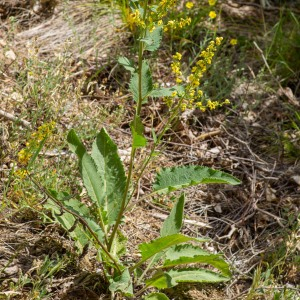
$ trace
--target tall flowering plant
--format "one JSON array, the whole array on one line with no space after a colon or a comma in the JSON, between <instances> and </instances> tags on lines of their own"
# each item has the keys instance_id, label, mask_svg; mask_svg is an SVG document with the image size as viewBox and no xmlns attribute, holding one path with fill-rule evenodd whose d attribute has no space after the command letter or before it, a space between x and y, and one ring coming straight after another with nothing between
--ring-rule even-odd
<instances>
[{"instance_id":1,"label":"tall flowering plant","mask_svg":"<svg viewBox=\"0 0 300 300\"><path fill-rule=\"evenodd\" d=\"M82 181L90 198L90 206L62 191L49 190L43 187L30 175L31 180L49 197L45 206L53 212L53 216L67 231L74 240L79 251L84 251L89 243L95 247L103 267L103 274L113 298L117 294L130 297L136 297L144 295L144 299L169 299L166 295L160 292L147 293L149 288L161 290L173 287L182 282L222 282L230 279L229 266L219 254L211 254L198 246L209 239L191 237L180 233L183 219L185 198L184 193L176 200L168 217L163 224L158 238L138 246L140 258L132 263L121 259L127 252L127 238L120 228L129 205L136 194L138 183L152 158L166 131L181 112L186 109L198 108L203 112L208 109L214 109L230 101L217 101L204 98L201 88L201 80L222 41L222 37L216 37L200 55L188 75L182 73L181 68L182 55L177 52L173 55L173 61L170 67L174 76L174 86L166 88L153 85L149 60L144 58L146 52L153 52L159 48L163 33L171 28L188 26L190 19L182 19L176 22L168 19L168 11L177 5L177 0L144 1L130 0L131 18L138 30L139 35L138 62L136 66L130 58L120 57L118 62L131 73L129 88L135 103L135 114L130 124L132 136L132 143L129 166L126 173L115 144L104 127L97 134L90 155L74 130L70 131L67 138L71 151L77 154ZM239 184L239 180L228 174L205 167L192 165L162 169L158 172L150 194L168 194L173 191L197 184L221 183L234 185ZM144 134L144 128L141 113L142 106L147 104L149 98L162 98L169 108L169 118L159 134L152 130L153 141L150 147ZM148 155L140 166L136 166L136 155L139 150L149 146ZM210 264L215 270L195 267L195 264ZM23 151L20 155L21 160L28 159L28 153Z\"/></svg>"}]
</instances>

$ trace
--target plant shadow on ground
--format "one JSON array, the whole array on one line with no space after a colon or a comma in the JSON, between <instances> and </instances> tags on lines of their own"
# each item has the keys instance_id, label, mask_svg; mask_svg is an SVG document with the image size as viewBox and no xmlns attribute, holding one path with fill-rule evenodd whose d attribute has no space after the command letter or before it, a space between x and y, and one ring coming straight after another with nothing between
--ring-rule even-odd
<instances>
[{"instance_id":1,"label":"plant shadow on ground","mask_svg":"<svg viewBox=\"0 0 300 300\"><path fill-rule=\"evenodd\" d=\"M265 55L275 73L271 76L267 71L260 54L252 45L254 27L249 28L250 21L243 21L228 8L223 8L227 24L223 24L229 38L238 38L239 43L236 48L227 45L227 57L221 58L209 75L219 87L215 89L207 85L207 91L221 97L230 96L233 105L228 111L222 110L204 115L194 111L178 122L178 126L169 132L160 156L151 168L163 165L197 163L229 171L244 182L242 187L201 187L201 192L195 188L188 190L191 199L186 206L186 215L195 223L185 225L184 231L191 235L203 235L211 237L214 242L209 246L215 251L222 251L232 264L235 278L230 287L220 287L182 286L167 293L175 299L232 299L273 299L275 294L280 299L297 299L297 291L292 289L290 295L281 293L273 287L299 287L299 246L294 246L293 237L299 236L299 127L299 107L290 94L277 92L279 87L274 77L277 73L274 64L281 70L282 65L288 65L281 58L290 50L282 49L279 53L266 47ZM96 263L94 250L90 249L80 258L67 234L44 218L41 218L41 208L35 206L44 199L39 194L32 199L34 191L25 185L13 186L16 181L11 180L11 185L1 188L1 196L5 194L2 212L3 220L1 224L1 266L1 290L11 299L74 299L105 299L106 291L101 285L100 266ZM63 110L57 112L58 130L53 150L65 150L62 145L66 128L77 126L88 145L100 128L99 119L110 126L111 134L120 147L126 151L130 143L128 116L131 112L127 95L121 95L116 83L124 78L115 67L115 60L101 57L94 51L92 57L70 59L68 67L74 77L69 89L79 86L79 92L72 94L77 101L64 102ZM127 234L131 237L133 253L138 242L147 240L148 236L156 236L161 221L155 214L161 210L165 214L168 203L158 200L152 203L143 203L130 215L125 225ZM19 124L5 122L1 126L2 137L5 137L1 154L1 177L5 179L9 177L11 166L21 148L20 139L25 143L33 129L22 129ZM18 99L16 94L13 102L5 98L1 99L5 109L38 124L50 120L54 112L34 112L37 99L32 100L32 92L25 101ZM56 156L45 157L45 168L55 165L59 184L67 186L75 193L81 193L80 184L62 183L72 169L64 166L65 156L56 161ZM151 103L145 109L145 115L153 114L148 120L149 127L161 125L165 107L160 103ZM20 92L11 61L7 61L4 70L11 77L4 89L15 84L7 93ZM283 88L289 87L296 98L300 96L295 71L286 74ZM265 18L273 18L270 28L278 29L274 43L280 43L281 23L275 27L274 16L278 17L278 11L265 9ZM158 57L158 66L163 72L156 76L168 81L168 68L159 58L169 56L167 48ZM18 45L23 45L26 36L19 28L19 35L15 32ZM141 190L149 188L151 177L150 172L141 184ZM235 69L227 71L225 67L218 75L218 65L231 65ZM36 208L18 210L20 206L28 206L28 202ZM197 227L197 222L201 221L211 227ZM62 264L58 270L52 270L59 260ZM50 104L47 99L42 99L43 108ZM48 179L50 185L57 185L57 181ZM187 53L198 52L187 46ZM226 75L234 81L223 82ZM262 41L265 36L259 35L257 40ZM126 44L127 33L121 43ZM49 55L45 46L43 55ZM246 67L241 68L242 58ZM252 19L257 29L258 23ZM106 45L114 49L115 45ZM80 24L80 17L75 20ZM27 18L24 23L31 23ZM45 29L51 31L51 27Z\"/></svg>"}]
</instances>

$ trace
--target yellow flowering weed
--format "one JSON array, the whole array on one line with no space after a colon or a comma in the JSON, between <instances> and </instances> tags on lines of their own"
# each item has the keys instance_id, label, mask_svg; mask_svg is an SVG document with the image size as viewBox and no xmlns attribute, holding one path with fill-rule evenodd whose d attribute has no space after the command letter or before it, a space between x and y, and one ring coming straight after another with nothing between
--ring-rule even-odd
<instances>
[{"instance_id":1,"label":"yellow flowering weed","mask_svg":"<svg viewBox=\"0 0 300 300\"><path fill-rule=\"evenodd\" d=\"M194 5L194 3L192 2L187 2L185 6L186 6L187 9L191 9Z\"/></svg>"},{"instance_id":2,"label":"yellow flowering weed","mask_svg":"<svg viewBox=\"0 0 300 300\"><path fill-rule=\"evenodd\" d=\"M232 46L237 45L237 39L232 39L231 38L230 43Z\"/></svg>"},{"instance_id":3,"label":"yellow flowering weed","mask_svg":"<svg viewBox=\"0 0 300 300\"><path fill-rule=\"evenodd\" d=\"M209 14L209 18L214 19L218 16L217 15L215 11L210 11Z\"/></svg>"}]
</instances>

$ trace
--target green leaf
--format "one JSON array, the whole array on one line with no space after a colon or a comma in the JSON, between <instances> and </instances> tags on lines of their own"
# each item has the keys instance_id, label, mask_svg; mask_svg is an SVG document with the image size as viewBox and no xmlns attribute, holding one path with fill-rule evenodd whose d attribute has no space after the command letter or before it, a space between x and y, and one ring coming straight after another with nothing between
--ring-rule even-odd
<instances>
[{"instance_id":1,"label":"green leaf","mask_svg":"<svg viewBox=\"0 0 300 300\"><path fill-rule=\"evenodd\" d=\"M163 267L167 267L167 268L175 266L193 263L200 263L209 264L213 266L223 273L221 274L228 277L232 276L229 269L229 266L222 258L220 254L212 254L196 246L189 244L185 244L183 245L178 245L167 250Z\"/></svg>"},{"instance_id":2,"label":"green leaf","mask_svg":"<svg viewBox=\"0 0 300 300\"><path fill-rule=\"evenodd\" d=\"M153 277L146 281L146 285L155 287L159 289L171 288L175 286L181 282L199 282L214 283L228 281L229 278L208 270L202 269L190 268L188 269L171 270L167 272L160 272L156 273Z\"/></svg>"},{"instance_id":3,"label":"green leaf","mask_svg":"<svg viewBox=\"0 0 300 300\"><path fill-rule=\"evenodd\" d=\"M169 299L165 294L161 293L152 293L147 295L142 299L147 300L169 300Z\"/></svg>"},{"instance_id":4,"label":"green leaf","mask_svg":"<svg viewBox=\"0 0 300 300\"><path fill-rule=\"evenodd\" d=\"M142 68L141 85L141 98L143 103L147 102L147 98L153 88L151 72L147 62L144 60L142 64ZM138 72L136 72L132 75L129 87L131 92L132 92L134 100L137 102L139 101L139 77Z\"/></svg>"},{"instance_id":5,"label":"green leaf","mask_svg":"<svg viewBox=\"0 0 300 300\"><path fill-rule=\"evenodd\" d=\"M151 243L143 243L139 245L139 249L141 253L142 257L142 260L137 264L139 265L150 258L154 255L169 248L170 247L178 244L183 243L190 241L205 242L209 240L205 238L199 239L190 237L180 234L173 234L171 235L159 238L150 242Z\"/></svg>"},{"instance_id":6,"label":"green leaf","mask_svg":"<svg viewBox=\"0 0 300 300\"><path fill-rule=\"evenodd\" d=\"M146 45L144 49L152 52L152 51L156 51L159 47L161 42L162 36L162 26L157 26L151 33L148 29L146 32L145 38L141 39Z\"/></svg>"},{"instance_id":7,"label":"green leaf","mask_svg":"<svg viewBox=\"0 0 300 300\"><path fill-rule=\"evenodd\" d=\"M200 166L192 166L183 166L163 169L159 174L158 172L156 179L153 189L159 193L167 193L171 191L199 184L217 183L221 183L235 185L239 184L240 182L238 179L226 173L206 167Z\"/></svg>"},{"instance_id":8,"label":"green leaf","mask_svg":"<svg viewBox=\"0 0 300 300\"><path fill-rule=\"evenodd\" d=\"M70 232L68 233L73 240L74 240L76 248L77 248L80 254L83 250L85 245L89 242L90 238L90 236L86 233L84 229L80 223L76 224L75 222L76 220L74 216L72 214L64 212L62 213L60 208L51 200L48 200L44 205L45 208L51 211L52 215L52 216L56 222L62 226L65 230ZM73 230L69 231L69 230L73 228L75 228Z\"/></svg>"},{"instance_id":9,"label":"green leaf","mask_svg":"<svg viewBox=\"0 0 300 300\"><path fill-rule=\"evenodd\" d=\"M131 72L132 73L136 72L135 71L134 62L131 60L125 57L119 57L118 62L120 64L127 70Z\"/></svg>"},{"instance_id":10,"label":"green leaf","mask_svg":"<svg viewBox=\"0 0 300 300\"><path fill-rule=\"evenodd\" d=\"M84 146L80 140L77 136L74 130L72 129L67 136L67 140L70 148L72 152L73 152L78 156L79 160L79 165L82 178L88 194L91 198L93 202L100 206L102 201L101 200L103 197L103 191L100 186L99 181L100 183L100 178L97 172L97 170L94 162L90 155L87 152Z\"/></svg>"},{"instance_id":11,"label":"green leaf","mask_svg":"<svg viewBox=\"0 0 300 300\"><path fill-rule=\"evenodd\" d=\"M168 217L164 222L160 232L161 237L167 236L173 234L179 233L181 229L182 225L183 215L184 208L185 196L186 195L182 194L181 195L176 202L173 207Z\"/></svg>"},{"instance_id":12,"label":"green leaf","mask_svg":"<svg viewBox=\"0 0 300 300\"><path fill-rule=\"evenodd\" d=\"M144 147L146 146L147 142L147 141L143 134L144 134L144 127L139 116L135 116L133 121L130 124L131 129L133 138L133 142L132 144L133 148Z\"/></svg>"},{"instance_id":13,"label":"green leaf","mask_svg":"<svg viewBox=\"0 0 300 300\"><path fill-rule=\"evenodd\" d=\"M97 177L101 179L97 183L97 188L100 189L98 201L98 205L101 210L105 212L107 219L108 225L112 225L115 221L120 210L123 196L125 191L126 179L124 168L117 151L117 145L112 141L104 128L103 127L93 143L91 156L96 166L97 173Z\"/></svg>"},{"instance_id":14,"label":"green leaf","mask_svg":"<svg viewBox=\"0 0 300 300\"><path fill-rule=\"evenodd\" d=\"M128 268L126 268L122 273L122 274L110 280L109 290L112 292L116 292L118 291L122 292L122 294L126 296L131 297L133 296L133 290L132 281Z\"/></svg>"},{"instance_id":15,"label":"green leaf","mask_svg":"<svg viewBox=\"0 0 300 300\"><path fill-rule=\"evenodd\" d=\"M71 214L65 211L61 210L61 208L51 200L48 200L44 207L51 210L54 218L63 228L69 232L71 238L75 240L76 246L81 252L83 248L88 242L92 237L88 230L85 229L80 222L77 222L75 217ZM101 228L96 221L92 219L92 215L89 208L84 204L78 200L71 197L68 193L62 192L58 192L54 190L49 190L53 197L62 203L64 207L75 213L83 218L97 236L100 241L104 242L104 234Z\"/></svg>"},{"instance_id":16,"label":"green leaf","mask_svg":"<svg viewBox=\"0 0 300 300\"><path fill-rule=\"evenodd\" d=\"M122 233L119 229L116 236L114 239L112 244L110 253L115 257L116 257L120 258L122 255L126 254L126 247L127 239Z\"/></svg>"},{"instance_id":17,"label":"green leaf","mask_svg":"<svg viewBox=\"0 0 300 300\"><path fill-rule=\"evenodd\" d=\"M181 86L175 86L168 88L164 87L152 90L149 96L156 98L157 97L168 97L172 96L173 93L176 92L179 94L180 92L184 92L184 88L183 90Z\"/></svg>"}]
</instances>

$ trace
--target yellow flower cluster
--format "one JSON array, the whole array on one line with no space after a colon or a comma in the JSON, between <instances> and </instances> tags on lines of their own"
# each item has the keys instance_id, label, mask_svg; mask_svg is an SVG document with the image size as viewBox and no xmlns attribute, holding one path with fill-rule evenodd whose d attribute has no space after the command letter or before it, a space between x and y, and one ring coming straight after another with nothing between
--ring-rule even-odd
<instances>
[{"instance_id":1,"label":"yellow flower cluster","mask_svg":"<svg viewBox=\"0 0 300 300\"><path fill-rule=\"evenodd\" d=\"M169 30L169 29L173 29L172 30L180 28L181 29L187 25L190 25L191 23L191 18L189 17L185 18L180 18L180 20L178 21L173 20L169 20L167 24L164 26L164 30L165 32Z\"/></svg>"},{"instance_id":2,"label":"yellow flower cluster","mask_svg":"<svg viewBox=\"0 0 300 300\"><path fill-rule=\"evenodd\" d=\"M208 2L210 6L214 6L216 4L217 0L208 0Z\"/></svg>"},{"instance_id":3,"label":"yellow flower cluster","mask_svg":"<svg viewBox=\"0 0 300 300\"><path fill-rule=\"evenodd\" d=\"M200 84L200 81L206 71L208 66L211 65L214 56L218 46L220 46L223 39L222 37L217 37L215 41L211 41L206 49L199 54L199 59L191 70L191 74L187 77L186 84L184 91L181 95L174 91L171 96L164 99L166 103L171 109L174 103L171 98L179 97L181 105L181 110L191 109L195 107L199 108L201 111L205 111L207 108L211 110L215 109L220 106L224 104L228 104L231 102L227 99L222 102L217 101L213 101L209 99L204 102L203 91L199 88ZM172 72L175 76L176 83L180 84L183 80L181 69L181 63L182 55L177 52L173 57L174 60L171 65Z\"/></svg>"},{"instance_id":4,"label":"yellow flower cluster","mask_svg":"<svg viewBox=\"0 0 300 300\"><path fill-rule=\"evenodd\" d=\"M21 165L25 165L28 163L34 152L38 147L41 142L53 132L55 126L55 122L51 121L53 122L47 123L45 123L39 127L37 131L32 134L30 140L26 144L26 148L22 149L18 154L18 161Z\"/></svg>"},{"instance_id":5,"label":"yellow flower cluster","mask_svg":"<svg viewBox=\"0 0 300 300\"><path fill-rule=\"evenodd\" d=\"M187 2L185 6L186 6L187 9L191 9L194 5L194 3L189 1L190 2Z\"/></svg>"},{"instance_id":6,"label":"yellow flower cluster","mask_svg":"<svg viewBox=\"0 0 300 300\"><path fill-rule=\"evenodd\" d=\"M177 52L173 57L174 60L172 64L171 65L172 73L175 75L176 79L175 78L176 83L181 83L182 81L181 77L182 77L181 67L181 63L180 62L182 58L182 56L181 54Z\"/></svg>"},{"instance_id":7,"label":"yellow flower cluster","mask_svg":"<svg viewBox=\"0 0 300 300\"><path fill-rule=\"evenodd\" d=\"M139 27L144 28L146 27L145 21L143 19L140 14L140 12L137 8L130 16L130 18L129 18L131 23L134 24Z\"/></svg>"},{"instance_id":8,"label":"yellow flower cluster","mask_svg":"<svg viewBox=\"0 0 300 300\"><path fill-rule=\"evenodd\" d=\"M151 33L155 28L159 27L163 27L164 31L167 31L171 29L175 29L182 28L191 23L191 18L187 17L188 18L182 18L179 20L170 20L166 23L164 23L164 18L168 13L176 4L178 0L159 0L154 2L152 6L146 10L150 12L145 15L147 16L142 16L142 8L133 10L131 14L127 18L126 22L132 29L134 25L135 26L143 29L148 28Z\"/></svg>"},{"instance_id":9,"label":"yellow flower cluster","mask_svg":"<svg viewBox=\"0 0 300 300\"><path fill-rule=\"evenodd\" d=\"M16 176L20 178L21 179L23 179L29 174L27 170L25 169L18 169L14 172L15 176Z\"/></svg>"}]
</instances>

